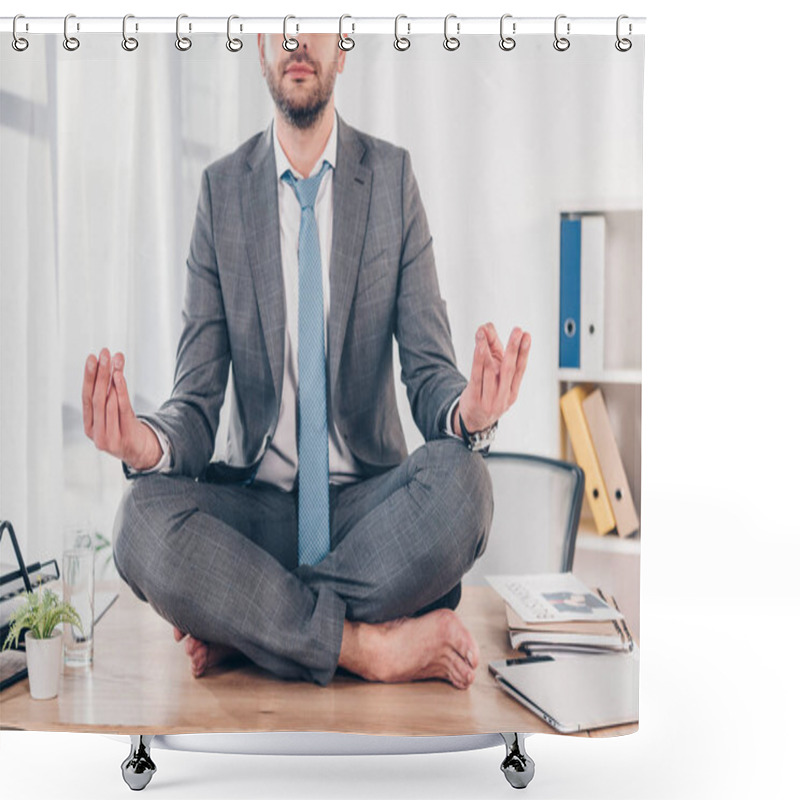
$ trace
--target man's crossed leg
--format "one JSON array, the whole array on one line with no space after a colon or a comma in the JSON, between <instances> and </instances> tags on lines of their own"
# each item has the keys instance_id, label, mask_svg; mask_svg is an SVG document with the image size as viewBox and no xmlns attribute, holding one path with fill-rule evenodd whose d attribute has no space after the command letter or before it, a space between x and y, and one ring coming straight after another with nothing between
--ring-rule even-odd
<instances>
[{"instance_id":1,"label":"man's crossed leg","mask_svg":"<svg viewBox=\"0 0 800 800\"><path fill-rule=\"evenodd\" d=\"M176 627L176 639L188 633L187 647L199 674L205 666L234 649L280 677L328 685L338 666L371 680L393 682L438 677L465 689L472 681L480 658L477 643L452 609L458 603L460 579L486 547L493 509L491 481L482 456L466 449L460 441L450 438L425 443L395 469L355 484L331 487L331 551L318 565L297 565L297 496L260 483L247 487L196 482L190 478L149 475L137 477L123 498L114 527L114 555L119 573L136 594Z\"/></svg>"}]
</instances>

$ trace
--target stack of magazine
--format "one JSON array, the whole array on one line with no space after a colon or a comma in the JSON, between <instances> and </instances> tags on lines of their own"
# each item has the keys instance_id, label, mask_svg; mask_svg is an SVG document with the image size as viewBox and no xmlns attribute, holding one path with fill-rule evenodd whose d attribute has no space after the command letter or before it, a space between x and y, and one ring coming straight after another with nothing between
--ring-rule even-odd
<instances>
[{"instance_id":1,"label":"stack of magazine","mask_svg":"<svg viewBox=\"0 0 800 800\"><path fill-rule=\"evenodd\" d=\"M530 654L555 651L592 653L599 652L632 652L634 643L625 620L613 597L605 595L600 588L592 591L570 572L548 574L487 576L487 580L505 601L508 630L512 648Z\"/></svg>"}]
</instances>

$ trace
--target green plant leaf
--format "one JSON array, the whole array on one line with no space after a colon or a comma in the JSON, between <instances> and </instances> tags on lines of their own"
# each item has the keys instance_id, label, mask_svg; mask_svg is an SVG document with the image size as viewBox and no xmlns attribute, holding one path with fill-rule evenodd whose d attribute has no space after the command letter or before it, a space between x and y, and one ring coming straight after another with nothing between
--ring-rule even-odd
<instances>
[{"instance_id":1,"label":"green plant leaf","mask_svg":"<svg viewBox=\"0 0 800 800\"><path fill-rule=\"evenodd\" d=\"M72 624L83 633L82 623L79 615L71 604L62 600L49 588L43 590L40 581L38 590L25 593L25 601L11 614L9 632L3 645L2 651L11 646L18 647L20 638L25 630L30 630L34 638L43 639L51 637L57 625L64 623Z\"/></svg>"}]
</instances>

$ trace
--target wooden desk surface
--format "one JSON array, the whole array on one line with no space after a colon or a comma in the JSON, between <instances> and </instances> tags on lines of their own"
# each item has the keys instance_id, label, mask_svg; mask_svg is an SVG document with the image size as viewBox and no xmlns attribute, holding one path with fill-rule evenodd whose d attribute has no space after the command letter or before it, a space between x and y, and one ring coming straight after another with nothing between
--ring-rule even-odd
<instances>
[{"instance_id":1,"label":"wooden desk surface","mask_svg":"<svg viewBox=\"0 0 800 800\"><path fill-rule=\"evenodd\" d=\"M458 613L479 643L482 660L471 688L461 691L441 679L395 684L373 683L339 672L328 687L276 678L246 659L217 666L198 679L193 678L183 644L174 641L171 625L137 597L120 581L118 598L96 626L94 665L85 671L63 670L59 695L51 700L31 700L26 679L0 693L0 729L141 734L288 731L323 731L380 735L461 735L504 732L556 732L499 688L488 670L488 661L521 655L509 647L502 599L489 587L464 586ZM588 732L589 736L613 736L635 732L639 725L633 724Z\"/></svg>"}]
</instances>

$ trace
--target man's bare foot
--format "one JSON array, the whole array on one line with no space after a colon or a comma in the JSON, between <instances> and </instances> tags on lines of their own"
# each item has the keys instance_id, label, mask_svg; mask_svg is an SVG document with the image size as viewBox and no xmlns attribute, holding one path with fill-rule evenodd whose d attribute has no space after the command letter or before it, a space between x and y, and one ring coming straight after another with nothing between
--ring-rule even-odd
<instances>
[{"instance_id":1,"label":"man's bare foot","mask_svg":"<svg viewBox=\"0 0 800 800\"><path fill-rule=\"evenodd\" d=\"M467 689L475 679L475 669L479 663L479 648L473 637L455 612L449 609L438 609L417 618L405 617L378 624L345 621L339 665L369 680L393 683L435 678L445 679L460 689Z\"/></svg>"},{"instance_id":2,"label":"man's bare foot","mask_svg":"<svg viewBox=\"0 0 800 800\"><path fill-rule=\"evenodd\" d=\"M199 677L207 670L231 657L241 653L235 648L215 643L207 643L188 635L177 627L174 627L174 639L179 642L186 637L185 650L190 657L193 677Z\"/></svg>"}]
</instances>

